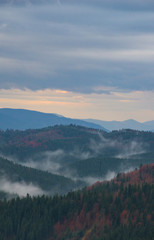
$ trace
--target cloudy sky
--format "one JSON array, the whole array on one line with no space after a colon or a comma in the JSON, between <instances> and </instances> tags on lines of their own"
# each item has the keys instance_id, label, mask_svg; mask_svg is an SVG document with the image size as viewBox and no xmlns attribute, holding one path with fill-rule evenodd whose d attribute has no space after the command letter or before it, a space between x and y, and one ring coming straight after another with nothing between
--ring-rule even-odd
<instances>
[{"instance_id":1,"label":"cloudy sky","mask_svg":"<svg viewBox=\"0 0 154 240\"><path fill-rule=\"evenodd\" d=\"M154 0L13 0L0 0L0 108L5 107L31 109L46 112L62 114L67 117L78 118L92 118L106 120L123 120L131 118L135 119L141 122L154 119Z\"/></svg>"}]
</instances>

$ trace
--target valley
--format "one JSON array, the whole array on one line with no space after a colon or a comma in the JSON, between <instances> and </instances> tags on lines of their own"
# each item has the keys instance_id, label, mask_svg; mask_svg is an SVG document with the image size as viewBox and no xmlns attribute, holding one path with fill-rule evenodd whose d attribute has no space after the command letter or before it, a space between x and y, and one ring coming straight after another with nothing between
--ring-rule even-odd
<instances>
[{"instance_id":1,"label":"valley","mask_svg":"<svg viewBox=\"0 0 154 240\"><path fill-rule=\"evenodd\" d=\"M149 164L154 162L154 133L141 131L129 130L113 131L109 133L102 130L87 128L81 126L71 125L66 126L60 125L61 126L48 127L40 129L31 129L23 131L19 130L12 130L0 131L0 162L1 172L0 170L1 179L5 179L16 184L18 182L26 184L33 184L37 187L44 193L48 195L59 194L64 194L70 191L90 185L98 181L109 180L116 176L118 173L125 172L138 168L144 164ZM2 187L1 190L6 189Z\"/></svg>"}]
</instances>

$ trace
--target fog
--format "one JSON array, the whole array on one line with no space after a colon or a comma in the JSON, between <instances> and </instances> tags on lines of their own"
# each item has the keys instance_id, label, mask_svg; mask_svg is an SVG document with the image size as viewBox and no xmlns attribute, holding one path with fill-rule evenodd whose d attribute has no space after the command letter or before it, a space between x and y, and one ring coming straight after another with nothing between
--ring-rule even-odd
<instances>
[{"instance_id":1,"label":"fog","mask_svg":"<svg viewBox=\"0 0 154 240\"><path fill-rule=\"evenodd\" d=\"M102 134L98 134L100 139L99 142L95 140L91 139L90 142L90 146L89 146L91 150L92 150L94 155L96 155L102 153L103 153L104 150L108 148L113 148L118 147L119 143L116 141L105 138Z\"/></svg>"},{"instance_id":2,"label":"fog","mask_svg":"<svg viewBox=\"0 0 154 240\"><path fill-rule=\"evenodd\" d=\"M116 177L118 173L127 173L132 171L137 167L129 167L125 165L122 165L120 166L118 171L107 171L106 175L103 177L91 177L91 176L80 178L80 180L84 180L87 184L87 185L91 185L97 182L108 181L109 181Z\"/></svg>"},{"instance_id":3,"label":"fog","mask_svg":"<svg viewBox=\"0 0 154 240\"><path fill-rule=\"evenodd\" d=\"M125 142L121 140L114 140L108 139L103 136L100 134L99 133L100 141L98 142L92 139L90 142L90 148L93 152L94 153L90 156L93 157L94 157L100 154L103 154L106 150L110 152L110 150L118 150L119 153L116 155L113 154L112 157L128 159L136 155L142 154L147 152L148 146L147 144L140 141L134 140L133 140L129 142Z\"/></svg>"},{"instance_id":4,"label":"fog","mask_svg":"<svg viewBox=\"0 0 154 240\"><path fill-rule=\"evenodd\" d=\"M128 159L132 157L133 156L145 153L146 152L146 148L145 144L144 144L140 142L132 141L126 145L123 146L121 153L116 156L118 158L124 158Z\"/></svg>"},{"instance_id":5,"label":"fog","mask_svg":"<svg viewBox=\"0 0 154 240\"><path fill-rule=\"evenodd\" d=\"M27 159L23 162L20 162L20 161L16 159L16 161L14 158L14 161L25 166L38 169L45 171L47 171L54 174L62 175L66 177L71 177L76 175L74 171L72 169L73 173L67 168L68 160L69 158L69 162L71 158L71 162L79 160L84 160L89 158L93 156L90 152L87 151L87 152L80 151L78 147L76 147L71 151L69 151L67 152L61 149L59 149L55 151L47 151L36 154L31 158ZM11 158L7 158L10 160L11 160ZM65 164L65 169L64 167Z\"/></svg>"},{"instance_id":6,"label":"fog","mask_svg":"<svg viewBox=\"0 0 154 240\"><path fill-rule=\"evenodd\" d=\"M79 146L75 146L74 149L67 151L62 149L58 149L54 151L46 151L34 154L30 158L26 159L22 162L18 159L13 158L9 156L4 156L9 160L15 162L24 166L49 172L53 174L61 175L71 179L75 181L80 180L85 181L88 186L98 181L109 180L113 178L120 172L128 172L139 166L135 165L131 166L129 159L133 159L137 155L142 154L146 152L148 146L144 143L135 140L128 142L120 140L114 140L108 139L99 134L99 141L97 140L90 139L88 146L88 148L84 151L79 148ZM76 163L79 161L83 161L87 159L94 158L98 157L103 159L106 153L111 157L115 158L119 158L129 160L125 161L118 166L115 171L108 168L106 175L101 177L89 176L80 177L80 175L76 167ZM38 187L32 184L28 184L28 185L24 182L17 183L17 182L12 183L4 177L1 181L1 185L0 190L7 191L11 193L16 193L24 197L28 193L31 195L43 194L43 191Z\"/></svg>"},{"instance_id":7,"label":"fog","mask_svg":"<svg viewBox=\"0 0 154 240\"><path fill-rule=\"evenodd\" d=\"M22 197L24 197L28 194L32 196L36 196L45 194L45 192L40 188L32 183L30 183L28 184L23 181L21 182L12 182L8 179L5 177L1 177L0 180L0 191L3 191L10 194L16 194Z\"/></svg>"},{"instance_id":8,"label":"fog","mask_svg":"<svg viewBox=\"0 0 154 240\"><path fill-rule=\"evenodd\" d=\"M114 178L115 176L116 178L117 173L113 171L108 171L106 175L105 176L101 178L102 177L90 177L92 176L85 177L80 179L83 180L89 185L91 185L97 182L101 182L106 180L107 181L108 181Z\"/></svg>"},{"instance_id":9,"label":"fog","mask_svg":"<svg viewBox=\"0 0 154 240\"><path fill-rule=\"evenodd\" d=\"M17 162L25 166L38 169L45 171L52 172L50 173L58 174L60 169L61 165L58 161L62 161L60 160L65 156L65 152L64 154L63 150L58 150L54 151L46 151L39 154L40 155L36 154L33 158L27 159L25 159L27 160L23 162L25 163L20 163L19 161Z\"/></svg>"}]
</instances>

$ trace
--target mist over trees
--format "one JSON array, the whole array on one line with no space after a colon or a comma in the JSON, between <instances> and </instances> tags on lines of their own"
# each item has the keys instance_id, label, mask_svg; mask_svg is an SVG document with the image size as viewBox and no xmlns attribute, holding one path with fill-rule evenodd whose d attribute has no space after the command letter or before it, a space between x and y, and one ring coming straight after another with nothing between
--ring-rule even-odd
<instances>
[{"instance_id":1,"label":"mist over trees","mask_svg":"<svg viewBox=\"0 0 154 240\"><path fill-rule=\"evenodd\" d=\"M0 239L5 240L47 240L51 239L62 240L94 239L101 240L102 238L106 240L120 239L133 240L147 240L152 239L153 233L153 215L152 211L153 207L153 175L154 133L148 132L129 130L113 131L109 133L99 130L72 125L66 126L62 126L49 127L41 129L30 129L25 131L13 130L0 131L0 213ZM128 173L122 173L136 169L132 172Z\"/></svg>"},{"instance_id":2,"label":"mist over trees","mask_svg":"<svg viewBox=\"0 0 154 240\"><path fill-rule=\"evenodd\" d=\"M153 238L153 193L154 189L153 182L153 177L154 165L152 164L140 168L140 169L128 174L119 175L111 182L98 183L88 188L79 191L71 192L62 197L57 195L53 197L41 196L43 197L30 197L28 194L26 198L20 199L19 197L8 201L0 201L0 236L1 240L11 239L12 240L31 240L54 239L58 240L67 239L75 240L82 239L96 239L101 240L102 238L106 240L118 239L135 240L137 239L148 240Z\"/></svg>"},{"instance_id":3,"label":"mist over trees","mask_svg":"<svg viewBox=\"0 0 154 240\"><path fill-rule=\"evenodd\" d=\"M34 189L34 196L38 192L52 195L58 193L63 194L75 189L95 183L97 181L109 180L115 176L120 172L129 171L140 166L142 164L153 163L154 139L154 133L150 132L144 132L132 130L128 130L114 131L109 133L99 130L72 125L66 126L62 126L49 127L41 129L31 129L23 131L13 130L0 131L0 165L1 171L0 176L2 185L1 190L12 189L11 182L12 180L15 190L18 183L19 183L18 189L22 186L28 190L28 187ZM32 193L31 190L23 194Z\"/></svg>"}]
</instances>

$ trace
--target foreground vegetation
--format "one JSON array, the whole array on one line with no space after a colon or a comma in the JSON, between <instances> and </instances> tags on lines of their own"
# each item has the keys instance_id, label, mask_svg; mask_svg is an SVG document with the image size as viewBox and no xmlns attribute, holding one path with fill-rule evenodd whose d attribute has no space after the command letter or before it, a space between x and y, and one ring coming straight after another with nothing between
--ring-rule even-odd
<instances>
[{"instance_id":1,"label":"foreground vegetation","mask_svg":"<svg viewBox=\"0 0 154 240\"><path fill-rule=\"evenodd\" d=\"M100 239L109 240L152 240L154 235L153 228L154 220L153 209L154 187L153 183L154 177L154 164L151 165L143 166L140 169L128 174L120 174L113 180L109 182L99 183L79 191L71 192L64 196L59 196L57 195L53 197L42 196L38 197L30 197L28 194L26 198L18 198L7 201L0 201L0 239L3 240L59 240L65 239L76 240L80 239L85 240L102 240Z\"/></svg>"}]
</instances>

